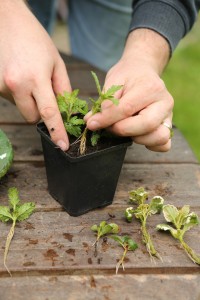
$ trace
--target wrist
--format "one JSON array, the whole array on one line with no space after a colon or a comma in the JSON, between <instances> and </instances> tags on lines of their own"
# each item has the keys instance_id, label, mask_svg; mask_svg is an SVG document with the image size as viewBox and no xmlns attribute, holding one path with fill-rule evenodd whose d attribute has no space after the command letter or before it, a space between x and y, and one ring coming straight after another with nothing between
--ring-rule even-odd
<instances>
[{"instance_id":1,"label":"wrist","mask_svg":"<svg viewBox=\"0 0 200 300\"><path fill-rule=\"evenodd\" d=\"M128 37L127 40L122 58L123 59L142 61L146 64L149 65L160 75L163 71L169 60L170 56L170 47L166 39L156 32L152 30L144 28L140 28L142 29L137 29L131 32Z\"/></svg>"}]
</instances>

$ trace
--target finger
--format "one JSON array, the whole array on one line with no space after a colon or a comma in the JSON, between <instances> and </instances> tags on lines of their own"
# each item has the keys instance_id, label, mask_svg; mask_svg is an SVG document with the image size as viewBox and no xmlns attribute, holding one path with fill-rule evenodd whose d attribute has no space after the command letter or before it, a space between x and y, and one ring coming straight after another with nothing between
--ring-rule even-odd
<instances>
[{"instance_id":1,"label":"finger","mask_svg":"<svg viewBox=\"0 0 200 300\"><path fill-rule=\"evenodd\" d=\"M60 93L64 93L62 92L65 91L71 92L71 86L67 72L66 67L62 59L60 57L59 59L56 65L55 65L52 77L52 84L54 92L56 95Z\"/></svg>"},{"instance_id":2,"label":"finger","mask_svg":"<svg viewBox=\"0 0 200 300\"><path fill-rule=\"evenodd\" d=\"M101 128L105 128L119 121L127 118L137 113L146 107L154 103L159 102L163 102L162 98L166 100L165 106L167 111L171 110L173 106L173 100L169 93L164 88L164 86L161 87L158 93L157 89L150 94L144 89L134 87L134 94L132 89L125 92L125 89L120 100L119 105L112 105L104 107L102 104L102 112L94 115L88 120L87 124L88 128L92 130L96 130Z\"/></svg>"},{"instance_id":3,"label":"finger","mask_svg":"<svg viewBox=\"0 0 200 300\"><path fill-rule=\"evenodd\" d=\"M170 113L166 107L165 101L161 101L152 104L146 108L144 109L137 115L127 118L116 123L108 129L116 135L125 136L141 136L154 131L155 130L160 126L163 121Z\"/></svg>"},{"instance_id":4,"label":"finger","mask_svg":"<svg viewBox=\"0 0 200 300\"><path fill-rule=\"evenodd\" d=\"M144 145L149 147L160 146L165 145L171 137L171 134L170 129L165 126L164 127L162 123L157 129L152 132L151 132L148 134L135 137L132 138L135 143ZM168 118L164 121L168 123L166 124L171 124L171 118Z\"/></svg>"},{"instance_id":5,"label":"finger","mask_svg":"<svg viewBox=\"0 0 200 300\"><path fill-rule=\"evenodd\" d=\"M15 103L22 115L28 123L35 123L39 121L40 119L40 115L35 101L31 95L20 95L22 96L16 95L18 96L14 96Z\"/></svg>"},{"instance_id":6,"label":"finger","mask_svg":"<svg viewBox=\"0 0 200 300\"><path fill-rule=\"evenodd\" d=\"M146 148L152 151L159 152L166 152L170 150L171 146L171 139L169 139L167 143L165 145L157 146L149 147L147 146Z\"/></svg>"},{"instance_id":7,"label":"finger","mask_svg":"<svg viewBox=\"0 0 200 300\"><path fill-rule=\"evenodd\" d=\"M33 95L36 101L40 115L46 125L49 132L54 143L58 146L64 151L68 150L69 144L69 143L66 131L58 108L56 99L54 93L52 89L51 82L46 81L40 82L42 88L37 88L33 93Z\"/></svg>"}]
</instances>

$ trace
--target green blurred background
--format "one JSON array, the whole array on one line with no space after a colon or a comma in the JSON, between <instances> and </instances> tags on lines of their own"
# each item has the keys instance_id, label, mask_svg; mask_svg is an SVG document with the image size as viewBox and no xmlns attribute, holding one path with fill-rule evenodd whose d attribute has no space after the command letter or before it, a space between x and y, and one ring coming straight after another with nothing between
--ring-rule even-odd
<instances>
[{"instance_id":1,"label":"green blurred background","mask_svg":"<svg viewBox=\"0 0 200 300\"><path fill-rule=\"evenodd\" d=\"M193 151L200 162L200 15L192 30L180 43L175 51L172 59L171 60L162 77L169 91L173 96L175 103L173 119L173 123L183 134L193 150Z\"/></svg>"}]
</instances>

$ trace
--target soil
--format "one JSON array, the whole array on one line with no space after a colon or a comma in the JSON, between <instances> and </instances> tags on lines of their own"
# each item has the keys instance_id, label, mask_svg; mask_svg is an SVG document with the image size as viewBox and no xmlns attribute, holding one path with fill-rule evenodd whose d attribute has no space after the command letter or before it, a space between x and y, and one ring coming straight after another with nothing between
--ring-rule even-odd
<instances>
[{"instance_id":1,"label":"soil","mask_svg":"<svg viewBox=\"0 0 200 300\"><path fill-rule=\"evenodd\" d=\"M129 139L120 137L112 136L113 137L109 136L110 137L101 137L96 146L92 146L90 143L90 137L87 138L86 148L85 155L92 153L109 148L113 146L115 146L125 142L130 141ZM71 157L79 157L80 155L79 149L80 143L81 142L76 142L77 138L71 137L71 136L69 137L70 141L70 146L67 152Z\"/></svg>"},{"instance_id":2,"label":"soil","mask_svg":"<svg viewBox=\"0 0 200 300\"><path fill-rule=\"evenodd\" d=\"M131 141L131 139L127 137L120 137L108 134L109 135L103 134L102 135L98 142L96 146L92 146L90 143L90 136L91 132L88 132L86 147L85 155L92 153L109 148L113 146L114 146L128 142L130 143ZM79 151L80 141L77 141L77 138L68 134L69 139L70 143L70 147L69 148L66 152L67 153L72 157L77 157L81 156ZM50 136L46 127L43 127L42 129L46 135Z\"/></svg>"}]
</instances>

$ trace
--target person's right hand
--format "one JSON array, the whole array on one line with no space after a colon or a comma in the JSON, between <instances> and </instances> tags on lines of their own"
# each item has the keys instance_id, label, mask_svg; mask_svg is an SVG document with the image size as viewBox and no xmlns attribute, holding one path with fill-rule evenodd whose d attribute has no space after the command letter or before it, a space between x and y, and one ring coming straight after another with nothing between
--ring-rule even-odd
<instances>
[{"instance_id":1,"label":"person's right hand","mask_svg":"<svg viewBox=\"0 0 200 300\"><path fill-rule=\"evenodd\" d=\"M55 46L46 32L26 6L21 0L5 0L3 5L0 6L0 93L5 97L12 97L19 110L26 120L31 123L36 123L41 117L46 125L53 141L63 150L67 150L69 145L68 139L56 101L55 95L64 91L72 91L65 66Z\"/></svg>"}]
</instances>

